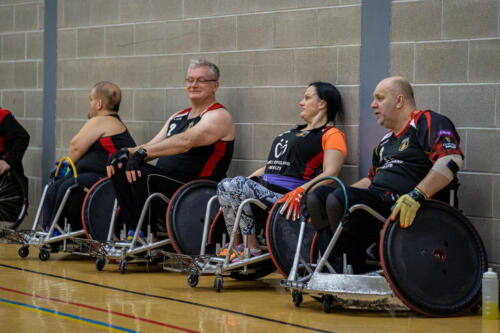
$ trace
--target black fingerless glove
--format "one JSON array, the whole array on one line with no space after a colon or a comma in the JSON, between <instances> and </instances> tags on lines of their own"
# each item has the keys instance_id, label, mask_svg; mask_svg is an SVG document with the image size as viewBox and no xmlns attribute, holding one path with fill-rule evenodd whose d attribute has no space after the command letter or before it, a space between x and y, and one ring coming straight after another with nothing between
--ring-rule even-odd
<instances>
[{"instance_id":1,"label":"black fingerless glove","mask_svg":"<svg viewBox=\"0 0 500 333\"><path fill-rule=\"evenodd\" d=\"M144 160L147 156L147 151L143 148L139 148L130 158L128 161L126 168L127 171L138 170L139 170L141 166L144 162Z\"/></svg>"},{"instance_id":2,"label":"black fingerless glove","mask_svg":"<svg viewBox=\"0 0 500 333\"><path fill-rule=\"evenodd\" d=\"M117 163L121 163L124 165L126 164L129 156L129 153L128 148L123 147L125 148L121 148L115 152L108 158L107 165L115 167L119 164Z\"/></svg>"}]
</instances>

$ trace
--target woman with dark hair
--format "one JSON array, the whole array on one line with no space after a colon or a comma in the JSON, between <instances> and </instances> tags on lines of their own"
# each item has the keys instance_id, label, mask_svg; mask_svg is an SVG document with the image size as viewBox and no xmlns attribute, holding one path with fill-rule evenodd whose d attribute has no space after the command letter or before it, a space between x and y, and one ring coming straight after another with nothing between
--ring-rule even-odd
<instances>
[{"instance_id":1,"label":"woman with dark hair","mask_svg":"<svg viewBox=\"0 0 500 333\"><path fill-rule=\"evenodd\" d=\"M301 109L300 116L306 123L278 135L274 140L269 153L266 166L257 170L248 177L241 176L223 179L218 185L217 193L229 234L231 234L235 221L236 213L241 203L246 199L253 198L257 199L269 206L273 205L276 201L285 202L280 212L288 219L295 220L299 218L299 204L303 193L314 180L327 176L338 176L343 165L347 152L344 134L333 126L337 117L343 116L343 110L341 97L337 89L329 83L321 82L314 82L309 85L305 92L304 97L299 104ZM257 241L255 224L251 208L247 205L243 212L239 227L240 229L234 242L238 251L243 250L241 234L246 235L248 248L251 256L256 256L261 254ZM226 256L227 246L217 255ZM231 261L237 261L238 257L233 254Z\"/></svg>"}]
</instances>

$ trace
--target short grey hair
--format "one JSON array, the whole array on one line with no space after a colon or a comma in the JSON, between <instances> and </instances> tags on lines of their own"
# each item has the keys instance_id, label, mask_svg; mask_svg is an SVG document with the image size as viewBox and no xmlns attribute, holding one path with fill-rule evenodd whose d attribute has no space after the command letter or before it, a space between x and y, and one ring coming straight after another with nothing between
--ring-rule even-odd
<instances>
[{"instance_id":1,"label":"short grey hair","mask_svg":"<svg viewBox=\"0 0 500 333\"><path fill-rule=\"evenodd\" d=\"M208 67L213 76L213 79L218 81L219 80L220 72L218 67L213 63L203 59L192 59L187 69L187 74L188 74L190 70L196 67Z\"/></svg>"}]
</instances>

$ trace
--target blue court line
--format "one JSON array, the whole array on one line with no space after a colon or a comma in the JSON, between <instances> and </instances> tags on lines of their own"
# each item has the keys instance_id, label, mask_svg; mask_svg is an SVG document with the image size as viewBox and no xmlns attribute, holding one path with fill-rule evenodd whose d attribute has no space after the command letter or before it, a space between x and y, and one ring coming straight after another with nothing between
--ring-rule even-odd
<instances>
[{"instance_id":1,"label":"blue court line","mask_svg":"<svg viewBox=\"0 0 500 333\"><path fill-rule=\"evenodd\" d=\"M72 320L79 321L92 326L96 326L102 328L110 328L116 331L120 331L134 333L139 333L141 332L132 330L118 326L102 322L86 318L65 313L50 309L23 303L8 300L0 298L0 303L5 303L8 305L24 308L26 308L30 310L34 310L40 312L45 312L54 316Z\"/></svg>"}]
</instances>

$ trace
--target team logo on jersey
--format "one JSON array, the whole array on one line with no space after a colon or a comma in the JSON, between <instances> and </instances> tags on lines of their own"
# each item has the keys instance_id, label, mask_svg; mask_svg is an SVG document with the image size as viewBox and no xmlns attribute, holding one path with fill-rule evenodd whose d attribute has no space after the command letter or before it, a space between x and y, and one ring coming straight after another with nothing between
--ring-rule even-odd
<instances>
[{"instance_id":1,"label":"team logo on jersey","mask_svg":"<svg viewBox=\"0 0 500 333\"><path fill-rule=\"evenodd\" d=\"M175 129L177 125L174 123L173 123L169 125L169 129L167 133L167 137L170 137L172 135L172 131Z\"/></svg>"},{"instance_id":2,"label":"team logo on jersey","mask_svg":"<svg viewBox=\"0 0 500 333\"><path fill-rule=\"evenodd\" d=\"M296 133L296 136L299 137L304 137L308 135L310 131L300 131Z\"/></svg>"},{"instance_id":3,"label":"team logo on jersey","mask_svg":"<svg viewBox=\"0 0 500 333\"><path fill-rule=\"evenodd\" d=\"M277 143L275 147L275 158L277 159L285 153L287 149L288 140L284 141L284 139L281 139L280 142Z\"/></svg>"},{"instance_id":4,"label":"team logo on jersey","mask_svg":"<svg viewBox=\"0 0 500 333\"><path fill-rule=\"evenodd\" d=\"M401 144L399 148L399 151L404 151L409 145L409 137L408 137L404 139Z\"/></svg>"}]
</instances>

